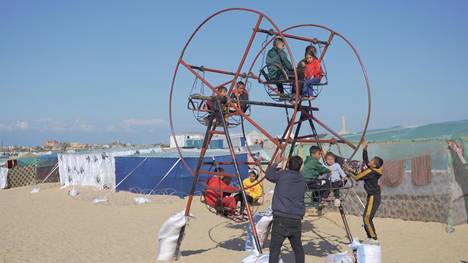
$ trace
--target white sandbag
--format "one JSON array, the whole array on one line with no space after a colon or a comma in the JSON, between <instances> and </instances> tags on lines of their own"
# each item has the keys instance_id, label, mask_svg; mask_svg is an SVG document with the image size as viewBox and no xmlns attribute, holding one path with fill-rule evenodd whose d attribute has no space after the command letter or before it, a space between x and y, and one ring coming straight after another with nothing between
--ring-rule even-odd
<instances>
[{"instance_id":1,"label":"white sandbag","mask_svg":"<svg viewBox=\"0 0 468 263\"><path fill-rule=\"evenodd\" d=\"M354 239L352 243L350 246L353 250L357 250L357 263L380 263L382 262L381 249L380 245L363 244L355 240Z\"/></svg>"},{"instance_id":2,"label":"white sandbag","mask_svg":"<svg viewBox=\"0 0 468 263\"><path fill-rule=\"evenodd\" d=\"M0 189L3 189L7 187L7 182L8 168L4 167L0 167Z\"/></svg>"},{"instance_id":3,"label":"white sandbag","mask_svg":"<svg viewBox=\"0 0 468 263\"><path fill-rule=\"evenodd\" d=\"M40 187L37 185L33 186L33 187L30 193L39 193L40 191Z\"/></svg>"},{"instance_id":4,"label":"white sandbag","mask_svg":"<svg viewBox=\"0 0 468 263\"><path fill-rule=\"evenodd\" d=\"M263 212L255 213L253 220L255 224L256 229L260 244L263 248L263 245L266 241L268 237L271 228L271 224L273 219L272 211L269 207L267 210ZM246 239L245 246L245 251L250 251L257 250L256 248L254 238L250 226L248 226Z\"/></svg>"},{"instance_id":5,"label":"white sandbag","mask_svg":"<svg viewBox=\"0 0 468 263\"><path fill-rule=\"evenodd\" d=\"M95 197L92 202L95 204L101 203L105 203L109 201L108 200L107 197Z\"/></svg>"},{"instance_id":6,"label":"white sandbag","mask_svg":"<svg viewBox=\"0 0 468 263\"><path fill-rule=\"evenodd\" d=\"M136 196L138 197L134 197L134 200L135 204L139 204L137 205L143 204L150 203L150 199L144 196Z\"/></svg>"},{"instance_id":7,"label":"white sandbag","mask_svg":"<svg viewBox=\"0 0 468 263\"><path fill-rule=\"evenodd\" d=\"M242 260L242 263L268 263L269 261L269 254L267 254L259 255L254 253L246 257ZM279 262L279 263L283 263L283 261L280 257Z\"/></svg>"},{"instance_id":8,"label":"white sandbag","mask_svg":"<svg viewBox=\"0 0 468 263\"><path fill-rule=\"evenodd\" d=\"M184 211L182 211L168 218L161 227L159 232L158 239L159 242L157 260L160 261L166 261L173 260L176 256L175 254L177 245L177 241L182 227L186 224L186 219Z\"/></svg>"},{"instance_id":9,"label":"white sandbag","mask_svg":"<svg viewBox=\"0 0 468 263\"><path fill-rule=\"evenodd\" d=\"M354 257L351 253L345 252L341 252L343 253L332 254L334 255L328 255L326 259L325 263L354 263L355 261Z\"/></svg>"},{"instance_id":10,"label":"white sandbag","mask_svg":"<svg viewBox=\"0 0 468 263\"><path fill-rule=\"evenodd\" d=\"M378 245L362 244L357 250L357 263L381 263L381 247Z\"/></svg>"},{"instance_id":11,"label":"white sandbag","mask_svg":"<svg viewBox=\"0 0 468 263\"><path fill-rule=\"evenodd\" d=\"M69 190L68 195L74 198L78 196L80 192L79 191L79 190L75 188L71 188L73 189Z\"/></svg>"}]
</instances>

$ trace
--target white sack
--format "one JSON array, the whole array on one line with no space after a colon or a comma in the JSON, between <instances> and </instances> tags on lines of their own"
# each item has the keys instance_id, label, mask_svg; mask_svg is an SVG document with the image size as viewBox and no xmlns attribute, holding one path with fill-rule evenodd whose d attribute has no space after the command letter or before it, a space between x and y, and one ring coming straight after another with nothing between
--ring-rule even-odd
<instances>
[{"instance_id":1,"label":"white sack","mask_svg":"<svg viewBox=\"0 0 468 263\"><path fill-rule=\"evenodd\" d=\"M158 239L159 243L157 259L159 261L166 261L173 260L176 256L175 254L177 245L177 241L179 237L181 229L186 223L186 219L184 211L182 211L168 218L161 227L159 232Z\"/></svg>"}]
</instances>

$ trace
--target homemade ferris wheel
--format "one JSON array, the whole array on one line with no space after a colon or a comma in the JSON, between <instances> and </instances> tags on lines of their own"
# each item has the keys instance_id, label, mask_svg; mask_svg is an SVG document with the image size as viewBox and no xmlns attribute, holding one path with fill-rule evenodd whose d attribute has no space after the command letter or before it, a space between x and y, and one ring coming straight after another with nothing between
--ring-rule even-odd
<instances>
[{"instance_id":1,"label":"homemade ferris wheel","mask_svg":"<svg viewBox=\"0 0 468 263\"><path fill-rule=\"evenodd\" d=\"M344 157L351 159L358 150L365 136L370 117L371 106L370 85L365 67L356 49L343 35L325 26L314 24L303 24L289 27L282 30L265 14L255 10L243 8L230 8L216 12L204 20L192 33L183 48L174 71L170 90L169 113L171 132L183 165L193 174L193 181L185 210L185 217L189 218L191 206L197 185L201 174L229 177L237 179L244 202L248 220L258 252L261 253L261 248L253 220L252 211L247 201L240 173L240 165L256 166L257 170L264 172L264 165L270 165L277 155L287 151L290 158L297 143L307 143L344 145L352 150L350 155ZM367 110L360 140L357 144L352 143L329 127L316 116L319 110L311 100L302 100L299 87L302 87L302 80L295 67L289 73L280 65L274 65L283 76L279 79L269 79L267 66L264 61L265 51L276 38L284 39L286 53L292 65L296 64L288 40L296 40L315 46L319 52L318 57L324 67L326 55L332 43L340 38L352 51L361 69L365 83L365 92L367 96ZM205 66L186 60L188 48L197 34L216 17L234 12L252 16L257 19L239 62L233 71ZM187 107L193 114L198 123L207 127L197 164L193 169L184 159L184 154L176 139L174 109L181 105L173 103L176 90L178 77L181 71L186 71L195 78L188 96ZM244 124L249 124L266 138L275 147L269 164L265 164L256 159L252 162L239 162L230 135L230 130L240 125L244 139L246 139ZM284 109L286 117L285 124L279 124L284 127L281 138L276 137L256 120L254 107ZM232 161L220 163L206 161L205 156L213 136L225 136ZM236 85L241 80L249 91L264 89L269 99L255 99L250 96L243 99L236 95ZM327 39L323 40L290 33L298 28L305 29L311 28L323 30L328 33ZM203 169L206 164L234 167L235 174ZM314 86L314 97L318 97L323 89L328 83L327 73L325 68L323 80ZM207 74L224 76L227 80L216 83L209 80ZM331 138L321 138L317 132L318 126L327 131ZM340 209L349 239L351 235L341 206ZM178 242L178 252L185 230L185 225L181 230ZM254 42L261 42L258 52L253 52ZM305 125L310 127L310 133L300 135ZM252 149L246 144L246 149L250 155L254 156ZM227 94L222 94L220 87L226 87ZM252 57L250 65L246 68L248 58ZM265 178L260 177L258 184ZM279 91L279 84L284 91Z\"/></svg>"}]
</instances>

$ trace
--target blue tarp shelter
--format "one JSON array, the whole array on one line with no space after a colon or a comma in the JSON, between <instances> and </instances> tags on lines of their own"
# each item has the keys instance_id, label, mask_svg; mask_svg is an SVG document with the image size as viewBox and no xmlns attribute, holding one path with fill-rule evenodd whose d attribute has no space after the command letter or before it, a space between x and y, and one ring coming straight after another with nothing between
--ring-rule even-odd
<instances>
[{"instance_id":1,"label":"blue tarp shelter","mask_svg":"<svg viewBox=\"0 0 468 263\"><path fill-rule=\"evenodd\" d=\"M193 181L193 177L183 163L178 157L158 156L124 156L115 158L116 191L128 191L146 194L174 194L182 197L188 195ZM205 158L204 162L232 162L231 155L212 155ZM203 189L206 182L212 175L201 174L196 190L199 194ZM185 157L184 159L193 170L197 166L198 157ZM246 179L248 171L248 166L242 163L240 166L241 177ZM235 174L235 169L233 165L222 165L226 173ZM238 162L247 162L247 153L237 155ZM203 165L202 170L212 170L216 167L211 165ZM234 179L231 184L237 185L237 181Z\"/></svg>"}]
</instances>

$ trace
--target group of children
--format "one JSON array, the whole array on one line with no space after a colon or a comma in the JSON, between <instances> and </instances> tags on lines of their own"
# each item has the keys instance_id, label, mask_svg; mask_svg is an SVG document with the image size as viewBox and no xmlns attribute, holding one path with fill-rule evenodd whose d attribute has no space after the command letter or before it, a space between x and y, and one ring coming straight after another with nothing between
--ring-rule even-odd
<instances>
[{"instance_id":1,"label":"group of children","mask_svg":"<svg viewBox=\"0 0 468 263\"><path fill-rule=\"evenodd\" d=\"M232 178L226 175L223 175L224 171L223 167L217 167L214 172L221 173L212 177L208 180L205 193L205 200L206 204L216 209L220 213L226 216L234 214L240 202L240 213L242 215L245 204L243 197L238 187L231 186L231 182ZM257 203L259 199L263 196L263 189L261 184L259 184L258 179L259 176L256 170L249 170L248 174L248 178L244 179L242 183L246 193L246 199L249 204Z\"/></svg>"},{"instance_id":2,"label":"group of children","mask_svg":"<svg viewBox=\"0 0 468 263\"><path fill-rule=\"evenodd\" d=\"M308 189L313 191L313 202L317 203L319 210L321 209L320 202L322 198L327 198L330 193L330 189L333 190L335 200L333 201L337 207L341 205L339 189L346 184L347 176L338 162L336 162L338 157L329 151L325 155L325 163L321 163L323 152L321 148L313 145L310 149L310 154L305 161L301 173L305 179ZM381 198L381 191L378 182L383 173L383 161L380 157L376 156L369 161L367 149L369 145L364 141L363 150L363 164L365 169L356 174L350 174L352 179L357 181L364 180L364 188L367 194L367 200L365 210L363 216L364 228L371 244L377 240L377 236L373 222L374 217L380 204Z\"/></svg>"},{"instance_id":3,"label":"group of children","mask_svg":"<svg viewBox=\"0 0 468 263\"><path fill-rule=\"evenodd\" d=\"M303 99L315 99L314 85L320 84L324 74L320 60L317 56L317 49L312 45L306 46L304 58L297 64L296 70L300 87L298 87ZM294 70L292 65L288 58L287 54L284 50L285 46L284 40L278 37L274 40L272 48L268 51L266 59L266 64L268 71L268 77L270 81L277 82L276 84L279 95L284 97L284 87L281 81L294 78L293 74Z\"/></svg>"},{"instance_id":4,"label":"group of children","mask_svg":"<svg viewBox=\"0 0 468 263\"><path fill-rule=\"evenodd\" d=\"M320 204L323 199L328 197L331 192L333 192L335 206L341 206L340 195L340 189L346 184L348 177L337 160L339 157L330 152L325 153L323 164L322 162L323 150L317 146L310 146L310 156L307 156L300 171L301 176L303 177L308 189L313 192L312 201L317 204L319 209L322 208ZM367 142L365 142L363 152L363 162L365 169L356 174L351 174L351 178L357 181L364 180L364 188L367 193L367 202L363 216L364 228L370 241L377 240L377 236L373 222L374 217L380 204L380 188L378 181L382 174L383 159L377 156L369 161L367 150ZM228 175L223 175L224 169L220 167L214 170L221 175L216 175L208 180L205 196L206 203L220 211L226 215L230 215L234 214L240 202L241 213L242 215L245 203L239 188L230 185L231 179ZM250 170L247 178L243 180L242 184L246 191L246 200L251 204L258 202L263 193L262 185L258 181L259 174L254 170Z\"/></svg>"}]
</instances>

